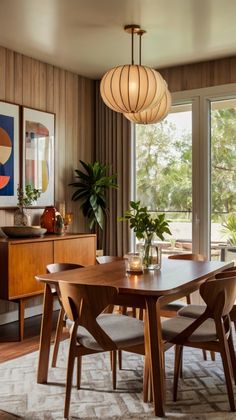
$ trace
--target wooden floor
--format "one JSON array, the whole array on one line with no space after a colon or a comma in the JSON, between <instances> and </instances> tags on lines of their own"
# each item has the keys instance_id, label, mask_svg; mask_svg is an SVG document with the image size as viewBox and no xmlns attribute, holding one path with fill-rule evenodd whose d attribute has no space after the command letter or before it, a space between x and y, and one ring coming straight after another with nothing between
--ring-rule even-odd
<instances>
[{"instance_id":1,"label":"wooden floor","mask_svg":"<svg viewBox=\"0 0 236 420\"><path fill-rule=\"evenodd\" d=\"M22 356L31 352L37 351L39 347L39 338L41 322L41 315L25 319L25 330L24 335L25 337L23 341L18 341L18 322L15 322L3 325L0 325L0 363ZM54 312L53 324L55 329L55 327L58 315L57 311ZM0 420L2 420L1 415Z\"/></svg>"}]
</instances>

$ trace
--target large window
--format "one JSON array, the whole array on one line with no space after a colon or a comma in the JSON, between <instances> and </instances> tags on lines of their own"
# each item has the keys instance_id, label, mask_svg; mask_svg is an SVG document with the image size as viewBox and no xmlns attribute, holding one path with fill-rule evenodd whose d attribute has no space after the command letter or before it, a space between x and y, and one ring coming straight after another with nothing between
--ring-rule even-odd
<instances>
[{"instance_id":1,"label":"large window","mask_svg":"<svg viewBox=\"0 0 236 420\"><path fill-rule=\"evenodd\" d=\"M172 110L165 120L157 124L144 126L145 125L135 125L135 148L136 152L135 177L135 198L148 207L149 212L165 212L167 217L171 222L172 237L166 237L166 243L179 252L190 252L201 253L212 259L236 259L236 85L232 85L182 92L172 95L173 101Z\"/></svg>"},{"instance_id":2,"label":"large window","mask_svg":"<svg viewBox=\"0 0 236 420\"><path fill-rule=\"evenodd\" d=\"M223 245L227 243L232 246L236 246L236 159L236 99L225 100L211 101L210 105L211 139L211 243L222 243L222 249L221 254L225 253ZM227 253L234 253L234 249L227 248Z\"/></svg>"},{"instance_id":3,"label":"large window","mask_svg":"<svg viewBox=\"0 0 236 420\"><path fill-rule=\"evenodd\" d=\"M160 212L165 212L167 217L171 222L171 229L172 233L171 244L184 242L186 247L190 250L192 242L192 106L190 102L187 104L173 106L172 111L164 121L157 124L149 125L136 125L136 197L142 204L147 206L148 210L153 213Z\"/></svg>"}]
</instances>

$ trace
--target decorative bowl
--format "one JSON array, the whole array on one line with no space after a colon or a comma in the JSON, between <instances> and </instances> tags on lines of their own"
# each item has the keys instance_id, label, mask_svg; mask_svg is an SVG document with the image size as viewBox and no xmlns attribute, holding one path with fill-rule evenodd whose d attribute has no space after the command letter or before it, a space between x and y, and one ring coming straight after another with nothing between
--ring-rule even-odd
<instances>
[{"instance_id":1,"label":"decorative bowl","mask_svg":"<svg viewBox=\"0 0 236 420\"><path fill-rule=\"evenodd\" d=\"M40 226L3 226L5 227L1 227L1 229L6 236L11 237L35 237L44 235L47 231L45 228L41 228Z\"/></svg>"}]
</instances>

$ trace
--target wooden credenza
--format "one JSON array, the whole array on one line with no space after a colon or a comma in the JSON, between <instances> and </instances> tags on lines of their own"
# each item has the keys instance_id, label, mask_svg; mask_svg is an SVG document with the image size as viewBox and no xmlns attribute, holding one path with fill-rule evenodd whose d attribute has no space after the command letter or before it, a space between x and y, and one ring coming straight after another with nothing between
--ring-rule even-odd
<instances>
[{"instance_id":1,"label":"wooden credenza","mask_svg":"<svg viewBox=\"0 0 236 420\"><path fill-rule=\"evenodd\" d=\"M46 265L52 263L77 263L83 265L91 265L95 264L96 258L96 235L92 234L67 234L63 235L46 235L42 237L26 238L8 238L0 239L0 299L19 302L19 334L21 339L23 338L24 326L24 304L26 299L43 293L43 285L39 283L35 280L35 275L46 273Z\"/></svg>"}]
</instances>

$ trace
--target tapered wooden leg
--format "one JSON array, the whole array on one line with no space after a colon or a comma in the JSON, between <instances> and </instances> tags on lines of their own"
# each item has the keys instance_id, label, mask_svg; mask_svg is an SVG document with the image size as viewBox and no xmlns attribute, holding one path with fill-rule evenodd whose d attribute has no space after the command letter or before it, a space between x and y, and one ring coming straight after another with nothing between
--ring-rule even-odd
<instances>
[{"instance_id":1,"label":"tapered wooden leg","mask_svg":"<svg viewBox=\"0 0 236 420\"><path fill-rule=\"evenodd\" d=\"M173 392L173 401L176 401L177 399L178 382L180 370L182 358L183 348L183 346L177 345L175 347L175 352L174 369L174 373Z\"/></svg>"},{"instance_id":2,"label":"tapered wooden leg","mask_svg":"<svg viewBox=\"0 0 236 420\"><path fill-rule=\"evenodd\" d=\"M211 360L214 361L215 361L215 352L214 351L210 351L211 356Z\"/></svg>"},{"instance_id":3,"label":"tapered wooden leg","mask_svg":"<svg viewBox=\"0 0 236 420\"><path fill-rule=\"evenodd\" d=\"M39 353L39 358L37 378L37 383L47 383L48 370L49 360L50 344L52 331L52 324L53 302L53 295L51 291L51 287L47 284L45 285L43 311L41 326L40 340Z\"/></svg>"},{"instance_id":4,"label":"tapered wooden leg","mask_svg":"<svg viewBox=\"0 0 236 420\"><path fill-rule=\"evenodd\" d=\"M110 351L110 368L112 371L112 363L113 353L114 352Z\"/></svg>"},{"instance_id":5,"label":"tapered wooden leg","mask_svg":"<svg viewBox=\"0 0 236 420\"><path fill-rule=\"evenodd\" d=\"M122 351L120 350L118 350L118 362L119 370L123 369L122 368Z\"/></svg>"},{"instance_id":6,"label":"tapered wooden leg","mask_svg":"<svg viewBox=\"0 0 236 420\"><path fill-rule=\"evenodd\" d=\"M234 394L231 377L232 368L230 356L229 351L228 342L226 338L225 333L223 330L224 326L218 324L217 329L217 331L219 338L220 351L224 370L225 377L228 396L230 407L233 412L235 411L235 407Z\"/></svg>"},{"instance_id":7,"label":"tapered wooden leg","mask_svg":"<svg viewBox=\"0 0 236 420\"><path fill-rule=\"evenodd\" d=\"M69 412L71 393L72 384L73 374L74 365L75 355L73 349L71 349L71 346L70 346L68 358L67 370L66 389L65 403L64 410L64 417L65 419L69 419Z\"/></svg>"},{"instance_id":8,"label":"tapered wooden leg","mask_svg":"<svg viewBox=\"0 0 236 420\"><path fill-rule=\"evenodd\" d=\"M203 356L203 358L206 362L207 358L207 354L206 350L202 350Z\"/></svg>"},{"instance_id":9,"label":"tapered wooden leg","mask_svg":"<svg viewBox=\"0 0 236 420\"><path fill-rule=\"evenodd\" d=\"M113 388L115 391L116 387L116 383L117 369L117 353L116 351L112 351L112 378Z\"/></svg>"},{"instance_id":10,"label":"tapered wooden leg","mask_svg":"<svg viewBox=\"0 0 236 420\"><path fill-rule=\"evenodd\" d=\"M59 349L59 346L62 336L64 321L64 317L65 313L63 309L64 308L61 308L59 313L56 330L55 336L53 353L52 362L52 367L56 367L57 358Z\"/></svg>"},{"instance_id":11,"label":"tapered wooden leg","mask_svg":"<svg viewBox=\"0 0 236 420\"><path fill-rule=\"evenodd\" d=\"M144 312L142 308L140 308L139 311L139 320L143 320L144 314L143 316L143 312Z\"/></svg>"},{"instance_id":12,"label":"tapered wooden leg","mask_svg":"<svg viewBox=\"0 0 236 420\"><path fill-rule=\"evenodd\" d=\"M159 305L160 304L156 305L156 299L152 296L148 296L146 299L146 313L145 320L146 318L145 337L145 349L147 348L149 353L148 355L150 362L151 371L152 387L153 394L154 412L156 416L162 417L165 415L164 412L165 392L164 385L164 370L162 352L161 323L160 325L160 312Z\"/></svg>"},{"instance_id":13,"label":"tapered wooden leg","mask_svg":"<svg viewBox=\"0 0 236 420\"><path fill-rule=\"evenodd\" d=\"M18 312L19 316L19 339L21 342L24 338L24 319L25 305L25 301L24 299L20 299L19 302L19 308Z\"/></svg>"},{"instance_id":14,"label":"tapered wooden leg","mask_svg":"<svg viewBox=\"0 0 236 420\"><path fill-rule=\"evenodd\" d=\"M148 402L149 388L149 384L151 379L150 376L150 366L149 361L147 356L145 356L144 361L144 365L143 382L143 400L146 404Z\"/></svg>"},{"instance_id":15,"label":"tapered wooden leg","mask_svg":"<svg viewBox=\"0 0 236 420\"><path fill-rule=\"evenodd\" d=\"M81 356L77 356L77 389L80 389L81 383L81 374L82 362L82 358Z\"/></svg>"},{"instance_id":16,"label":"tapered wooden leg","mask_svg":"<svg viewBox=\"0 0 236 420\"><path fill-rule=\"evenodd\" d=\"M232 336L232 332L231 330L228 340L228 344L230 356L232 366L233 376L235 384L236 386L236 359L234 346Z\"/></svg>"}]
</instances>

